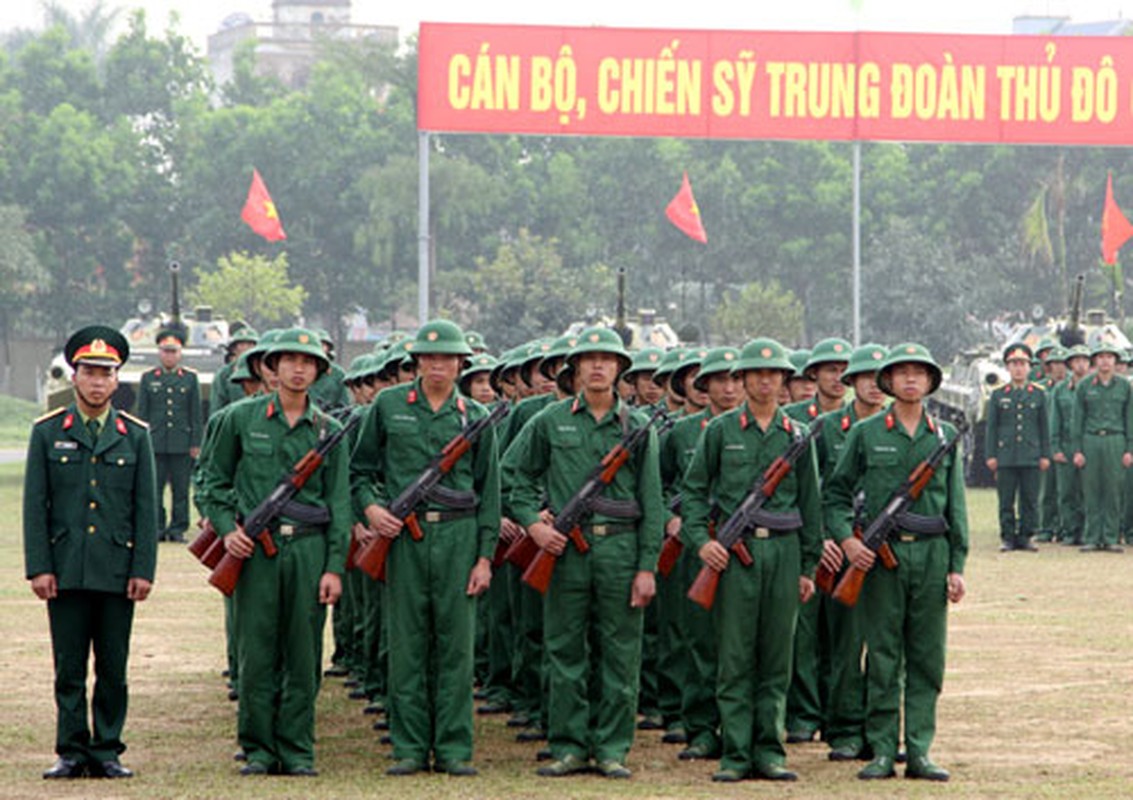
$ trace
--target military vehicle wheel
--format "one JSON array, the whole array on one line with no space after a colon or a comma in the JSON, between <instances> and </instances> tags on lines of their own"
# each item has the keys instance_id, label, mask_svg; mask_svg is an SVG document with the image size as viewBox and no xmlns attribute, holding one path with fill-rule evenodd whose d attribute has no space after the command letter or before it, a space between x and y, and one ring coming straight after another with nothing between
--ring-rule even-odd
<instances>
[{"instance_id":1,"label":"military vehicle wheel","mask_svg":"<svg viewBox=\"0 0 1133 800\"><path fill-rule=\"evenodd\" d=\"M962 442L965 462L965 478L967 486L980 487L987 487L994 486L995 482L993 473L987 468L984 452L985 423L981 422L971 428Z\"/></svg>"}]
</instances>

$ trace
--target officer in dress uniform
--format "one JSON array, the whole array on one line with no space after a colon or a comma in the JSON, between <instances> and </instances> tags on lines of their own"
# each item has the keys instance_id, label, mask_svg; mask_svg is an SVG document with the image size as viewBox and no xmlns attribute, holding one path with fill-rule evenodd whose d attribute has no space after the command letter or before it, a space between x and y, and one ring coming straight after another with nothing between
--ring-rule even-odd
<instances>
[{"instance_id":1,"label":"officer in dress uniform","mask_svg":"<svg viewBox=\"0 0 1133 800\"><path fill-rule=\"evenodd\" d=\"M161 364L142 374L135 411L136 415L149 424L157 471L159 506L159 541L183 542L189 524L189 489L194 460L199 456L204 426L199 381L196 371L181 364L182 348L185 342L184 332L177 327L161 330L156 338ZM171 488L171 512L167 518L163 498L166 485Z\"/></svg>"},{"instance_id":2,"label":"officer in dress uniform","mask_svg":"<svg viewBox=\"0 0 1133 800\"><path fill-rule=\"evenodd\" d=\"M36 596L47 602L54 661L54 681L57 712L56 764L43 775L50 779L83 777L129 778L133 773L118 761L126 747L121 738L127 710L127 664L134 605L146 599L152 587L156 560L156 483L150 438L143 422L111 407L110 400L118 384L117 370L129 357L128 341L116 330L103 326L90 326L77 331L67 342L63 354L74 371L75 402L37 420L30 436L24 485L23 516L26 575ZM89 712L86 694L87 665L93 650L95 681Z\"/></svg>"}]
</instances>

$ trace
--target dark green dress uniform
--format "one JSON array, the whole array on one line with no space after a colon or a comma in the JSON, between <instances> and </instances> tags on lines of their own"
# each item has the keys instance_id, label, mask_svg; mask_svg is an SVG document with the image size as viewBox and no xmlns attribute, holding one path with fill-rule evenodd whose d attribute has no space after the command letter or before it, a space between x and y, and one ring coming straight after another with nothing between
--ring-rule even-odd
<instances>
[{"instance_id":1,"label":"dark green dress uniform","mask_svg":"<svg viewBox=\"0 0 1133 800\"><path fill-rule=\"evenodd\" d=\"M189 524L189 489L193 465L190 449L200 448L204 428L199 383L196 371L181 365L171 370L158 366L142 374L136 406L136 415L149 423L157 471L159 499L160 540L182 541ZM163 498L166 485L171 489L171 509L167 519Z\"/></svg>"},{"instance_id":2,"label":"dark green dress uniform","mask_svg":"<svg viewBox=\"0 0 1133 800\"><path fill-rule=\"evenodd\" d=\"M1048 402L1049 420L1048 426L1050 437L1052 455L1062 453L1066 458L1066 462L1054 462L1052 466L1057 473L1056 485L1058 494L1060 528L1057 532L1061 541L1079 544L1083 543L1085 521L1083 516L1081 472L1070 462L1074 452L1072 444L1072 419L1076 398L1075 394L1076 380L1070 375L1051 390Z\"/></svg>"},{"instance_id":3,"label":"dark green dress uniform","mask_svg":"<svg viewBox=\"0 0 1133 800\"><path fill-rule=\"evenodd\" d=\"M1116 547L1120 526L1125 472L1122 463L1123 453L1133 452L1133 392L1128 381L1115 372L1107 384L1096 373L1081 379L1075 390L1075 403L1072 421L1072 443L1074 451L1084 454L1085 464L1082 470L1083 503L1085 518L1084 539L1087 547L1098 549ZM1120 352L1104 345L1093 352Z\"/></svg>"},{"instance_id":4,"label":"dark green dress uniform","mask_svg":"<svg viewBox=\"0 0 1133 800\"><path fill-rule=\"evenodd\" d=\"M126 748L121 737L127 711L127 665L134 604L126 595L128 582L135 578L153 582L156 562L156 493L153 454L144 422L110 408L95 435L74 404L39 419L31 431L27 456L23 500L23 523L26 575L29 580L45 573L56 576L58 595L47 602L54 661L57 725L55 751L63 758L87 764L96 771L103 762L115 761ZM125 358L129 347L115 330L96 326L77 333L101 336ZM95 679L89 711L86 693L88 663L93 650ZM69 356L80 349L74 336L66 349Z\"/></svg>"},{"instance_id":5,"label":"dark green dress uniform","mask_svg":"<svg viewBox=\"0 0 1133 800\"><path fill-rule=\"evenodd\" d=\"M233 597L234 625L239 667L238 738L251 768L297 772L313 769L315 704L319 681L326 610L317 597L323 574L343 575L352 519L349 490L348 453L341 446L332 451L293 499L294 509L287 509L272 527L272 537L279 551L269 559L259 545L245 563ZM342 425L310 403L292 427L283 413L277 393L236 402L220 419L204 479L206 513L221 536L234 530L238 517L250 513L272 490L297 461ZM297 328L283 333L266 356L301 351L318 359L322 351L305 347L314 338L309 332Z\"/></svg>"},{"instance_id":6,"label":"dark green dress uniform","mask_svg":"<svg viewBox=\"0 0 1133 800\"><path fill-rule=\"evenodd\" d=\"M794 777L784 771L786 706L792 671L792 648L799 605L800 576L813 576L821 551L821 505L814 447L809 446L763 506L767 512L795 518L781 529L754 528L742 537L755 562L747 568L733 558L721 576L714 607L718 652L717 698L721 720L722 746L720 769L742 776L752 773L768 776ZM719 520L727 520L768 467L799 437L806 435L806 426L776 410L765 431L759 427L746 400L740 406L712 420L704 430L684 479L683 525L695 553L709 540L708 524L713 500L719 506ZM785 376L794 372L783 347L771 339L756 339L745 346L733 372L755 369L779 369Z\"/></svg>"},{"instance_id":7,"label":"dark green dress uniform","mask_svg":"<svg viewBox=\"0 0 1133 800\"><path fill-rule=\"evenodd\" d=\"M1030 541L1039 531L1040 459L1050 459L1049 421L1046 394L1040 385L1029 381L1022 386L1008 385L994 390L988 403L985 436L985 457L997 459L996 482L999 510L1000 534L1004 549L1013 550L1031 547ZM1022 345L1012 345L1005 354L1005 359L1030 357L1030 351Z\"/></svg>"},{"instance_id":8,"label":"dark green dress uniform","mask_svg":"<svg viewBox=\"0 0 1133 800\"><path fill-rule=\"evenodd\" d=\"M961 458L954 450L942 463L910 512L942 521L943 534L919 534L903 530L890 543L899 565L891 571L878 564L867 574L860 602L866 621L866 645L868 653L866 739L878 770L891 774L898 748L903 688L905 742L910 765L925 765L935 735L936 703L943 684L946 646L948 574L963 574L968 548L968 529ZM952 426L924 415L911 437L891 410L859 422L850 429L836 467L823 487L827 532L840 542L852 536L855 494L864 491L864 520L874 520L897 488L942 440L950 440L958 434ZM879 382L886 391L886 368L906 360L931 364L938 387L941 373L924 348L917 345L897 345L883 364Z\"/></svg>"},{"instance_id":9,"label":"dark green dress uniform","mask_svg":"<svg viewBox=\"0 0 1133 800\"><path fill-rule=\"evenodd\" d=\"M465 593L471 571L480 558L492 559L500 528L499 467L495 431L489 428L441 481L445 495L433 494L416 512L424 538L416 542L405 528L391 545L386 566L386 595L389 651L388 676L390 731L396 760L426 768L431 753L441 769L463 764L472 758L474 646L476 599ZM434 456L471 421L488 414L484 407L454 391L436 412L432 409L418 380L384 389L368 408L351 463L353 499L357 515L373 504L385 507L425 470ZM471 355L462 333L453 323L434 321L419 329L412 352Z\"/></svg>"}]
</instances>

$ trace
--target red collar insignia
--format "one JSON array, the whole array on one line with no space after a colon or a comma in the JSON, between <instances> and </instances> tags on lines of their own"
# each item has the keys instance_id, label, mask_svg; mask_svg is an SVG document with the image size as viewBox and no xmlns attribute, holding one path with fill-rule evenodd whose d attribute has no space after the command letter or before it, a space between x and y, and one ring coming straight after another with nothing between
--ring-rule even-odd
<instances>
[{"instance_id":1,"label":"red collar insignia","mask_svg":"<svg viewBox=\"0 0 1133 800\"><path fill-rule=\"evenodd\" d=\"M456 403L457 407L461 414L466 414L466 405L463 397L457 395L456 399Z\"/></svg>"},{"instance_id":2,"label":"red collar insignia","mask_svg":"<svg viewBox=\"0 0 1133 800\"><path fill-rule=\"evenodd\" d=\"M783 415L783 426L785 431L792 434L793 428L791 418L786 415Z\"/></svg>"},{"instance_id":3,"label":"red collar insignia","mask_svg":"<svg viewBox=\"0 0 1133 800\"><path fill-rule=\"evenodd\" d=\"M808 415L812 418L817 418L819 411L817 403L812 403L807 410Z\"/></svg>"},{"instance_id":4,"label":"red collar insignia","mask_svg":"<svg viewBox=\"0 0 1133 800\"><path fill-rule=\"evenodd\" d=\"M121 416L116 417L116 428L118 432L122 435L127 435L128 431L125 421Z\"/></svg>"},{"instance_id":5,"label":"red collar insignia","mask_svg":"<svg viewBox=\"0 0 1133 800\"><path fill-rule=\"evenodd\" d=\"M266 410L266 417L270 419L275 415L275 407L274 400L268 402L269 403Z\"/></svg>"},{"instance_id":6,"label":"red collar insignia","mask_svg":"<svg viewBox=\"0 0 1133 800\"><path fill-rule=\"evenodd\" d=\"M747 416L746 409L741 412L739 419L741 430L746 430L749 424L748 416Z\"/></svg>"},{"instance_id":7,"label":"red collar insignia","mask_svg":"<svg viewBox=\"0 0 1133 800\"><path fill-rule=\"evenodd\" d=\"M411 405L416 402L418 397L417 392L415 388L410 389L407 395L407 403Z\"/></svg>"},{"instance_id":8,"label":"red collar insignia","mask_svg":"<svg viewBox=\"0 0 1133 800\"><path fill-rule=\"evenodd\" d=\"M886 429L891 430L895 427L895 418L893 413L889 411L886 415L885 419Z\"/></svg>"},{"instance_id":9,"label":"red collar insignia","mask_svg":"<svg viewBox=\"0 0 1133 800\"><path fill-rule=\"evenodd\" d=\"M849 414L845 414L842 418L841 423L841 429L844 433L849 430L852 424L852 422Z\"/></svg>"},{"instance_id":10,"label":"red collar insignia","mask_svg":"<svg viewBox=\"0 0 1133 800\"><path fill-rule=\"evenodd\" d=\"M62 426L63 430L69 430L73 426L74 422L74 413L68 413L65 417L63 421Z\"/></svg>"}]
</instances>

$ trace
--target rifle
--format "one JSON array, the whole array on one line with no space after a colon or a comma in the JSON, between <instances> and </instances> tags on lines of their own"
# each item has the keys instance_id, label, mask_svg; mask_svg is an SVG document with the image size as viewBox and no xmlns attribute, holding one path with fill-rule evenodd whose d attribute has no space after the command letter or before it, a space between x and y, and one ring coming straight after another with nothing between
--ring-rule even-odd
<instances>
[{"instance_id":1,"label":"rifle","mask_svg":"<svg viewBox=\"0 0 1133 800\"><path fill-rule=\"evenodd\" d=\"M820 561L816 571L815 583L818 590L829 596L833 594L838 577L842 574L842 566L837 570L830 570ZM853 531L859 535L864 524L864 509L866 500L865 491L859 491L855 496L853 502Z\"/></svg>"},{"instance_id":2,"label":"rifle","mask_svg":"<svg viewBox=\"0 0 1133 800\"><path fill-rule=\"evenodd\" d=\"M776 522L794 522L795 520L778 520L762 509L801 455L807 450L813 440L821 430L824 421L820 418L812 426L806 436L796 436L786 451L775 459L760 476L737 508L717 531L717 541L724 547L734 553L744 566L750 566L754 561L742 538L751 528L762 523L772 528ZM687 597L709 611L713 605L721 573L705 564L700 570L688 592Z\"/></svg>"},{"instance_id":3,"label":"rifle","mask_svg":"<svg viewBox=\"0 0 1133 800\"><path fill-rule=\"evenodd\" d=\"M388 511L399 520L403 521L414 541L421 541L424 535L418 522L416 510L428 494L470 449L484 432L504 417L511 410L507 401L497 404L489 414L468 424L448 442L416 479L398 495L388 507ZM355 560L356 565L373 579L384 580L386 560L393 538L377 535L358 550Z\"/></svg>"},{"instance_id":4,"label":"rifle","mask_svg":"<svg viewBox=\"0 0 1133 800\"><path fill-rule=\"evenodd\" d=\"M860 527L853 533L864 545L877 554L885 568L893 570L898 563L889 543L890 536L903 527L907 528L909 523L908 510L920 497L942 461L957 445L967 427L962 419L957 435L946 441L941 428L938 444L925 460L918 464L900 487L892 494L879 514L863 532ZM867 573L850 563L831 594L834 599L851 608L857 603Z\"/></svg>"},{"instance_id":5,"label":"rifle","mask_svg":"<svg viewBox=\"0 0 1133 800\"><path fill-rule=\"evenodd\" d=\"M553 527L555 531L568 537L580 553L588 552L589 544L582 534L581 527L582 520L590 515L598 498L608 485L612 483L621 467L627 462L635 449L645 438L652 427L666 415L664 408L658 408L644 425L628 432L602 459L582 485L555 516ZM521 579L542 594L547 592L558 557L540 548L527 566Z\"/></svg>"},{"instance_id":6,"label":"rifle","mask_svg":"<svg viewBox=\"0 0 1133 800\"><path fill-rule=\"evenodd\" d=\"M683 552L684 545L679 536L671 536L665 535L658 560L657 571L663 577L668 578ZM668 506L669 511L679 516L682 499L682 493L678 493L670 499Z\"/></svg>"},{"instance_id":7,"label":"rifle","mask_svg":"<svg viewBox=\"0 0 1133 800\"><path fill-rule=\"evenodd\" d=\"M259 544L267 557L272 558L278 553L273 541L270 525L284 513L285 507L303 487L329 454L353 429L361 419L361 415L354 415L342 428L323 439L303 456L280 480L270 493L244 520L244 532ZM227 596L231 596L242 571L244 560L225 551L209 577L209 582Z\"/></svg>"}]
</instances>

